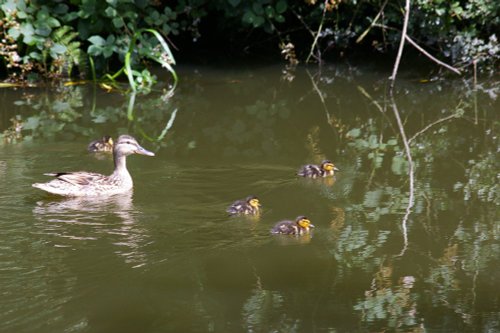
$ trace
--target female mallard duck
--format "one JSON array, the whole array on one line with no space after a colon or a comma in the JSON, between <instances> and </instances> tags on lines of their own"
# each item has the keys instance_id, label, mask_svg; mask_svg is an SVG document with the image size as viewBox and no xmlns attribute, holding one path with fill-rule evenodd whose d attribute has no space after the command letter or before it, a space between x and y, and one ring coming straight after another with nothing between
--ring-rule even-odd
<instances>
[{"instance_id":1,"label":"female mallard duck","mask_svg":"<svg viewBox=\"0 0 500 333\"><path fill-rule=\"evenodd\" d=\"M109 136L105 136L101 138L101 139L93 141L89 144L87 148L89 152L112 152L113 150L113 139Z\"/></svg>"},{"instance_id":2,"label":"female mallard duck","mask_svg":"<svg viewBox=\"0 0 500 333\"><path fill-rule=\"evenodd\" d=\"M271 234L278 234L297 235L301 235L309 233L310 229L315 227L313 226L308 218L304 216L298 216L295 221L286 220L278 222L271 230Z\"/></svg>"},{"instance_id":3,"label":"female mallard duck","mask_svg":"<svg viewBox=\"0 0 500 333\"><path fill-rule=\"evenodd\" d=\"M133 185L132 179L126 167L126 156L133 154L139 154L149 156L154 156L154 153L146 150L137 143L136 139L128 135L121 135L114 146L113 155L115 168L113 173L108 176L96 173L84 172L72 172L50 173L44 174L57 178L46 183L35 183L32 186L54 194L65 196L85 196L108 195L126 192L132 189Z\"/></svg>"},{"instance_id":4,"label":"female mallard duck","mask_svg":"<svg viewBox=\"0 0 500 333\"><path fill-rule=\"evenodd\" d=\"M255 196L249 196L243 200L238 200L233 203L228 207L226 211L231 215L258 215L260 212L260 207L261 205L258 198Z\"/></svg>"},{"instance_id":5,"label":"female mallard duck","mask_svg":"<svg viewBox=\"0 0 500 333\"><path fill-rule=\"evenodd\" d=\"M302 167L297 174L298 175L304 177L313 178L333 176L335 171L339 171L332 162L328 160L324 160L320 165L309 164Z\"/></svg>"}]
</instances>

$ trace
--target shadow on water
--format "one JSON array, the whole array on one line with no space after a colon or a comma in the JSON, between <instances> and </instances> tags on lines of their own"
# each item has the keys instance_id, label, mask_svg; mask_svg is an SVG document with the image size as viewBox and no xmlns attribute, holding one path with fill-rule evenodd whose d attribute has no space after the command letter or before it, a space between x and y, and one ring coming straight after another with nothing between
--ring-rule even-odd
<instances>
[{"instance_id":1,"label":"shadow on water","mask_svg":"<svg viewBox=\"0 0 500 333\"><path fill-rule=\"evenodd\" d=\"M496 286L500 275L498 237L498 152L497 82L481 82L474 90L468 81L425 81L416 73L406 73L407 80L400 79L393 101L385 94L387 73L337 65L318 72L304 68L288 71L273 67L249 70L180 69L181 80L174 93L126 96L95 91L87 87L69 87L49 93L40 91L2 91L2 105L9 105L0 114L0 210L3 218L0 227L0 267L4 287L0 304L0 331L47 332L257 332L486 331L500 328L500 299ZM145 148L156 151L155 159L130 158L127 165L134 180L134 193L97 199L55 198L30 187L44 172L82 170L111 173L110 155L91 155L84 150L90 141L108 134L114 137L123 133L133 134ZM305 237L270 236L269 230L278 221L305 214L317 228ZM319 162L330 158L340 170L333 179L305 179L295 176L300 165ZM260 216L228 216L225 211L231 201L257 195L264 208Z\"/></svg>"}]
</instances>

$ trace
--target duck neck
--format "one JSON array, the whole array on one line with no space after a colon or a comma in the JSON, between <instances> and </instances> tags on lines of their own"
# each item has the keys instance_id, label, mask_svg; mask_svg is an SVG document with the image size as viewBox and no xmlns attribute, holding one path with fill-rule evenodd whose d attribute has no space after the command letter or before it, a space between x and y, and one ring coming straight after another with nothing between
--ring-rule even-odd
<instances>
[{"instance_id":1,"label":"duck neck","mask_svg":"<svg viewBox=\"0 0 500 333\"><path fill-rule=\"evenodd\" d=\"M126 165L126 156L124 155L117 155L115 152L114 157L114 164L115 168L113 174L115 176L129 175Z\"/></svg>"}]
</instances>

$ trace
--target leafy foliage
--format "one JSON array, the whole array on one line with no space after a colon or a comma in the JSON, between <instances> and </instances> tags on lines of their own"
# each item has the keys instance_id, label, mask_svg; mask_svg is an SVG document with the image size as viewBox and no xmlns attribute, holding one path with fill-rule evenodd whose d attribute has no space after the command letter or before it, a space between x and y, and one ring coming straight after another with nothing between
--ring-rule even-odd
<instances>
[{"instance_id":1,"label":"leafy foliage","mask_svg":"<svg viewBox=\"0 0 500 333\"><path fill-rule=\"evenodd\" d=\"M363 35L363 44L372 46L376 52L390 50L398 43L402 17L400 4L389 4L376 0L363 1L313 0L300 1L282 0L273 1L265 0L244 1L238 0L219 1L197 0L179 0L168 4L151 0L140 1L120 0L103 1L89 0L67 3L59 1L46 2L42 1L6 0L1 4L0 52L4 57L5 72L12 78L27 79L29 74L38 73L44 76L72 75L73 67L77 65L80 76L88 73L88 66L84 59L86 54L95 58L94 70L100 73L108 73L117 63L124 64L127 53L131 52L130 46L134 46L132 61L138 75L143 72L145 64L142 60L155 53L159 44L164 51L163 43L156 38L138 33L142 29L154 29L164 40L178 35L181 40L193 43L205 38L208 46L213 39L220 45L220 34L225 35L229 41L246 50L265 34L271 37L266 39L274 42L276 54L281 51L286 59L295 63L309 53L319 61L332 51L342 53L356 45L355 39ZM466 67L472 64L495 64L499 56L498 35L500 2L491 0L445 1L419 0L412 3L409 30L410 36L432 48L439 50L441 57L448 57L458 66ZM216 35L211 36L199 28L203 21L218 18ZM163 52L154 59L166 56L172 61L171 52ZM133 42L134 38L139 42L136 46Z\"/></svg>"}]
</instances>

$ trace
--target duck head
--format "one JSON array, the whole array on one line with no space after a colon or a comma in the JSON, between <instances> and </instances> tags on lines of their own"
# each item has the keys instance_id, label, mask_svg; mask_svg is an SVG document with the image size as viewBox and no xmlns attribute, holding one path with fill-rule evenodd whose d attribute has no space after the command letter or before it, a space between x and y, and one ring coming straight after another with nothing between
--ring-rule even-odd
<instances>
[{"instance_id":1,"label":"duck head","mask_svg":"<svg viewBox=\"0 0 500 333\"><path fill-rule=\"evenodd\" d=\"M306 216L298 216L296 219L296 223L302 228L308 230L310 229L308 228L313 228L315 227L311 222Z\"/></svg>"},{"instance_id":2,"label":"duck head","mask_svg":"<svg viewBox=\"0 0 500 333\"><path fill-rule=\"evenodd\" d=\"M327 160L326 160L321 163L321 168L326 171L328 172L333 171L339 171L339 170L331 161Z\"/></svg>"},{"instance_id":3,"label":"duck head","mask_svg":"<svg viewBox=\"0 0 500 333\"><path fill-rule=\"evenodd\" d=\"M257 208L261 206L259 199L255 196L249 196L246 200L247 203L251 206L255 208Z\"/></svg>"},{"instance_id":4,"label":"duck head","mask_svg":"<svg viewBox=\"0 0 500 333\"><path fill-rule=\"evenodd\" d=\"M114 154L118 156L127 156L133 154L139 154L149 156L156 156L153 152L147 150L140 146L136 140L136 139L131 136L127 135L120 135L114 145Z\"/></svg>"}]
</instances>

